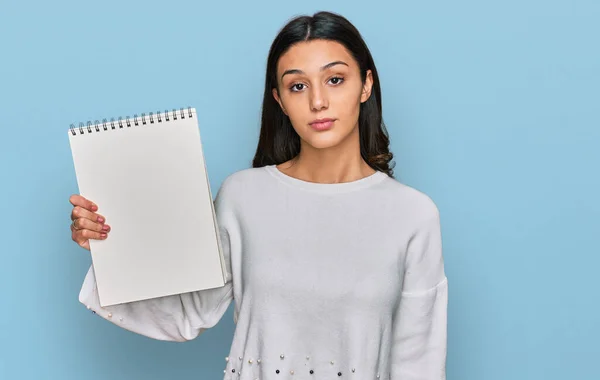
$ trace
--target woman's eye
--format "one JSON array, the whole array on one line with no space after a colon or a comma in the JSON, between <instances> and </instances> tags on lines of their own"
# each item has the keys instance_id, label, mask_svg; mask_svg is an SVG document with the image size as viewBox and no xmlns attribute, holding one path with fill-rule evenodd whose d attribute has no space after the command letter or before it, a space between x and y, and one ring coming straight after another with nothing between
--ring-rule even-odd
<instances>
[{"instance_id":1,"label":"woman's eye","mask_svg":"<svg viewBox=\"0 0 600 380\"><path fill-rule=\"evenodd\" d=\"M339 77L334 77L329 80L333 82L331 83L335 85L342 83L340 82L343 82L343 78Z\"/></svg>"},{"instance_id":2,"label":"woman's eye","mask_svg":"<svg viewBox=\"0 0 600 380\"><path fill-rule=\"evenodd\" d=\"M300 91L304 88L300 87L305 85L301 83L296 83L291 86L291 90L296 92L298 91Z\"/></svg>"}]
</instances>

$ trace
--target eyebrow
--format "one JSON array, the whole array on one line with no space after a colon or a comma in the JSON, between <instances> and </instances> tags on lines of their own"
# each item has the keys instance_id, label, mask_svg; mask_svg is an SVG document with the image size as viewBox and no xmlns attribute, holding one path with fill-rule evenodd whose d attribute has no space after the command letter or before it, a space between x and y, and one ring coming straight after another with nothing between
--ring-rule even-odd
<instances>
[{"instance_id":1,"label":"eyebrow","mask_svg":"<svg viewBox=\"0 0 600 380\"><path fill-rule=\"evenodd\" d=\"M334 61L327 64L320 68L320 71L323 71L332 67L336 65L342 64L343 65L348 66L348 64L342 61ZM289 69L291 70L287 70L282 74L281 78L282 80L284 76L288 74L304 74L303 70L297 69Z\"/></svg>"}]
</instances>

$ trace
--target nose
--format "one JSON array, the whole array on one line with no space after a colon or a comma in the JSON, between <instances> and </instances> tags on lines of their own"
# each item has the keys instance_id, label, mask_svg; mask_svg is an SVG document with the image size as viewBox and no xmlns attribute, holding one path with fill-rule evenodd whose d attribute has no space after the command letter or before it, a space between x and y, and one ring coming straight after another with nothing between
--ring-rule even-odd
<instances>
[{"instance_id":1,"label":"nose","mask_svg":"<svg viewBox=\"0 0 600 380\"><path fill-rule=\"evenodd\" d=\"M319 111L328 107L328 101L326 91L320 86L313 86L310 96L310 104L311 110L315 112Z\"/></svg>"}]
</instances>

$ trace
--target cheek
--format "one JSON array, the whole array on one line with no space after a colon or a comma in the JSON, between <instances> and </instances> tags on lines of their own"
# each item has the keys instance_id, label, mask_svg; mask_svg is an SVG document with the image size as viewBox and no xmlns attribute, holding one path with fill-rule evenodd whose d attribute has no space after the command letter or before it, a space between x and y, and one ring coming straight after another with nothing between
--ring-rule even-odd
<instances>
[{"instance_id":1,"label":"cheek","mask_svg":"<svg viewBox=\"0 0 600 380\"><path fill-rule=\"evenodd\" d=\"M310 112L308 109L307 101L298 96L294 97L293 96L285 100L284 104L286 109L287 114L291 121L293 125L300 125L300 123L305 122L308 117L310 117Z\"/></svg>"},{"instance_id":2,"label":"cheek","mask_svg":"<svg viewBox=\"0 0 600 380\"><path fill-rule=\"evenodd\" d=\"M293 128L302 138L306 137L307 133L310 133L310 127L306 124L311 120L311 113L309 108L307 99L306 99L301 96L291 96L283 101L287 115L291 122Z\"/></svg>"},{"instance_id":3,"label":"cheek","mask_svg":"<svg viewBox=\"0 0 600 380\"><path fill-rule=\"evenodd\" d=\"M330 108L333 114L341 120L343 120L346 122L350 122L357 118L359 113L360 105L360 94L354 91L347 91L341 92L335 96L331 96Z\"/></svg>"},{"instance_id":4,"label":"cheek","mask_svg":"<svg viewBox=\"0 0 600 380\"><path fill-rule=\"evenodd\" d=\"M302 104L306 102L300 97L296 95L299 94L286 94L281 97L281 101L287 112L290 117L291 117L298 113L302 109Z\"/></svg>"}]
</instances>

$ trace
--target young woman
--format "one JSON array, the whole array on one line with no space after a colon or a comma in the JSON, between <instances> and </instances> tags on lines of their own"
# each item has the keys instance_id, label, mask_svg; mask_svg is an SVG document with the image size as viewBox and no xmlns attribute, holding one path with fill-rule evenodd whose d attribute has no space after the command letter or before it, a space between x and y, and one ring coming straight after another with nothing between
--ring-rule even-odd
<instances>
[{"instance_id":1,"label":"young woman","mask_svg":"<svg viewBox=\"0 0 600 380\"><path fill-rule=\"evenodd\" d=\"M224 362L224 379L360 379L429 380L445 378L447 326L447 281L443 263L439 212L430 197L394 179L390 165L389 141L382 120L380 84L373 59L358 31L345 18L331 13L322 12L292 19L275 38L268 56L261 131L253 166L226 177L214 200L229 275L225 287L100 308L92 268L88 272L79 296L81 302L100 316L128 330L159 340L188 341L218 323L233 300L236 329L230 351ZM89 239L106 239L111 229L91 200L72 195L72 239L89 250Z\"/></svg>"}]
</instances>

